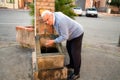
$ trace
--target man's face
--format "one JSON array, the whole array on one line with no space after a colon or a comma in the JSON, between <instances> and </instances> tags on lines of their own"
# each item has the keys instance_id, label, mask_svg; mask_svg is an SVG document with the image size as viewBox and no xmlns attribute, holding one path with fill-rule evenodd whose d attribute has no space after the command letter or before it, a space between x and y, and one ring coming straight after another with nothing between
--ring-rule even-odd
<instances>
[{"instance_id":1,"label":"man's face","mask_svg":"<svg viewBox=\"0 0 120 80\"><path fill-rule=\"evenodd\" d=\"M53 25L53 19L52 14L46 14L43 18L44 23L46 23L48 25Z\"/></svg>"}]
</instances>

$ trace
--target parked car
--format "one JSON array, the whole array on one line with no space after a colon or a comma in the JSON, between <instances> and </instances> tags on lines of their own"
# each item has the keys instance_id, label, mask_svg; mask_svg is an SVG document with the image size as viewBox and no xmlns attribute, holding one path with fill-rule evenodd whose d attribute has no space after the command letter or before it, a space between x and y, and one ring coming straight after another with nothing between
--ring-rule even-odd
<instances>
[{"instance_id":1,"label":"parked car","mask_svg":"<svg viewBox=\"0 0 120 80\"><path fill-rule=\"evenodd\" d=\"M81 7L74 7L73 10L76 15L82 16L82 13L83 11Z\"/></svg>"},{"instance_id":2,"label":"parked car","mask_svg":"<svg viewBox=\"0 0 120 80\"><path fill-rule=\"evenodd\" d=\"M87 17L91 16L94 17L98 17L98 12L96 8L87 8L86 11L86 15Z\"/></svg>"}]
</instances>

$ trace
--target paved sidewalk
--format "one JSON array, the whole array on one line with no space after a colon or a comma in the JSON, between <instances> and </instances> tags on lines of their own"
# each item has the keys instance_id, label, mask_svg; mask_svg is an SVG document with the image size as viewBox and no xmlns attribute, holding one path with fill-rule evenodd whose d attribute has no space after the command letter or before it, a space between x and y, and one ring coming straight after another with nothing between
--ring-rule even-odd
<instances>
[{"instance_id":1,"label":"paved sidewalk","mask_svg":"<svg viewBox=\"0 0 120 80\"><path fill-rule=\"evenodd\" d=\"M103 12L99 12L99 14L101 14L105 16L116 16L120 17L120 14L111 14Z\"/></svg>"},{"instance_id":2,"label":"paved sidewalk","mask_svg":"<svg viewBox=\"0 0 120 80\"><path fill-rule=\"evenodd\" d=\"M115 46L108 47L104 46L105 45L95 47L95 46L91 44L83 43L82 58L81 76L81 78L77 80L119 80L120 78L120 52L120 48ZM3 47L0 48L0 70L0 80L31 80L32 71L31 58L32 50L30 49L20 47L18 44L13 44L15 45L11 45ZM68 57L67 53L65 53L66 55L65 63L69 63L68 62L69 57Z\"/></svg>"},{"instance_id":3,"label":"paved sidewalk","mask_svg":"<svg viewBox=\"0 0 120 80\"><path fill-rule=\"evenodd\" d=\"M33 52L29 49L20 47L19 45L15 44L11 45L13 44L9 45L8 45L0 47L0 80L31 80L32 70L31 70L32 68L31 61L32 63L31 58L31 54L32 56L31 52Z\"/></svg>"}]
</instances>

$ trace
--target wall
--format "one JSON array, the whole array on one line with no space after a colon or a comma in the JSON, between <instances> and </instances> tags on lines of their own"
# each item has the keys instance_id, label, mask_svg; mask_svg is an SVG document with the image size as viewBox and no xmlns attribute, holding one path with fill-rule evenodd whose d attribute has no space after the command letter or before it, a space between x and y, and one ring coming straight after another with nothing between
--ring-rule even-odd
<instances>
[{"instance_id":1,"label":"wall","mask_svg":"<svg viewBox=\"0 0 120 80\"><path fill-rule=\"evenodd\" d=\"M98 2L100 1L100 7L106 7L106 0L86 0L86 5L84 6L89 7L93 6L92 5L92 2L95 2L93 1ZM94 4L93 3L93 5L94 5Z\"/></svg>"},{"instance_id":2,"label":"wall","mask_svg":"<svg viewBox=\"0 0 120 80\"><path fill-rule=\"evenodd\" d=\"M7 0L0 0L0 7L3 7L15 9L23 9L27 6L25 6L25 2L32 3L33 3L33 0L13 0L15 1L13 5L13 3L8 3ZM8 1L9 1L10 0L8 0Z\"/></svg>"},{"instance_id":3,"label":"wall","mask_svg":"<svg viewBox=\"0 0 120 80\"><path fill-rule=\"evenodd\" d=\"M86 0L85 7L86 8L87 8L91 7L91 3L90 0Z\"/></svg>"},{"instance_id":4,"label":"wall","mask_svg":"<svg viewBox=\"0 0 120 80\"><path fill-rule=\"evenodd\" d=\"M44 34L46 29L46 34L52 34L53 30L52 26L45 25L42 21L41 19L40 21L40 11L45 10L49 10L53 12L54 12L55 8L53 7L55 7L55 3L53 2L56 0L36 0L36 25L37 29L36 30L38 34Z\"/></svg>"},{"instance_id":5,"label":"wall","mask_svg":"<svg viewBox=\"0 0 120 80\"><path fill-rule=\"evenodd\" d=\"M106 7L106 0L99 0L100 2L100 7Z\"/></svg>"},{"instance_id":6,"label":"wall","mask_svg":"<svg viewBox=\"0 0 120 80\"><path fill-rule=\"evenodd\" d=\"M0 7L5 7L9 8L18 9L18 0L13 0L15 1L13 5L13 3L8 3L7 0L4 0L0 2Z\"/></svg>"},{"instance_id":7,"label":"wall","mask_svg":"<svg viewBox=\"0 0 120 80\"><path fill-rule=\"evenodd\" d=\"M85 4L86 0L76 0L76 2L75 2L77 6L82 8L84 11L85 7Z\"/></svg>"}]
</instances>

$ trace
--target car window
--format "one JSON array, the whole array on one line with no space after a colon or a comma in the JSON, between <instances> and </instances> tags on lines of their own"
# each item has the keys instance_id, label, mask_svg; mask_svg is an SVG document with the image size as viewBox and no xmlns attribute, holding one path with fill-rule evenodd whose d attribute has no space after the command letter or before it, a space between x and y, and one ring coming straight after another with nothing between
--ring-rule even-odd
<instances>
[{"instance_id":1,"label":"car window","mask_svg":"<svg viewBox=\"0 0 120 80\"><path fill-rule=\"evenodd\" d=\"M96 9L94 8L90 8L86 10L92 11L96 11Z\"/></svg>"},{"instance_id":2,"label":"car window","mask_svg":"<svg viewBox=\"0 0 120 80\"><path fill-rule=\"evenodd\" d=\"M73 8L76 9L82 9L78 7L75 7L77 8Z\"/></svg>"}]
</instances>

